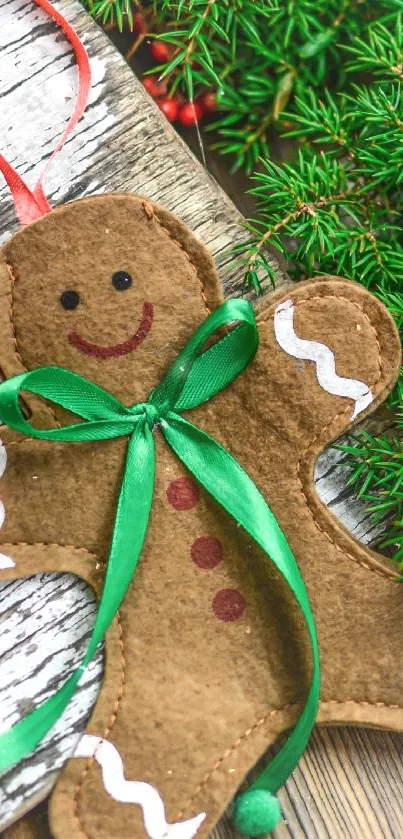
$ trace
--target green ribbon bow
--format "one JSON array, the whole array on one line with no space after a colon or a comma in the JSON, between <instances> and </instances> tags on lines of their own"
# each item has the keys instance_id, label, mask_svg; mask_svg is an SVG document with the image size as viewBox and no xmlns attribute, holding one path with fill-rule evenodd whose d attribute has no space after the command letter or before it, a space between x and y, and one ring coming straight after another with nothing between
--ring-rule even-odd
<instances>
[{"instance_id":1,"label":"green ribbon bow","mask_svg":"<svg viewBox=\"0 0 403 839\"><path fill-rule=\"evenodd\" d=\"M5 424L26 435L40 439L70 442L103 440L123 436L129 436L125 471L120 492L105 582L94 627L82 663L58 691L40 706L0 736L0 771L4 771L32 751L52 727L67 706L85 669L91 660L121 604L138 564L147 530L154 486L154 429L159 429L169 445L197 480L255 541L275 564L289 585L302 612L309 634L313 663L311 681L305 705L293 730L273 760L249 789L275 793L290 775L305 749L316 718L320 679L318 646L314 621L305 586L293 554L279 525L256 486L239 464L217 441L182 417L179 412L195 407L207 401L233 381L251 361L258 347L258 332L252 307L245 300L229 300L224 303L202 323L172 364L163 380L151 393L147 402L126 407L105 390L76 374L63 368L48 366L18 375L0 385L0 416ZM28 391L48 399L81 417L83 422L47 430L37 430L24 418L19 405L20 391ZM205 345L217 330L236 321L238 325L203 352Z\"/></svg>"}]
</instances>

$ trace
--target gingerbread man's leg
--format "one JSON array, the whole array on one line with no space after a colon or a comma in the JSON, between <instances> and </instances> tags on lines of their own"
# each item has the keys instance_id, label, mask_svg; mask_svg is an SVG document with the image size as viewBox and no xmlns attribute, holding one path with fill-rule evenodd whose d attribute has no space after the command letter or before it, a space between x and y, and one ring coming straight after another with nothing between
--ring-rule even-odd
<instances>
[{"instance_id":1,"label":"gingerbread man's leg","mask_svg":"<svg viewBox=\"0 0 403 839\"><path fill-rule=\"evenodd\" d=\"M99 562L96 556L85 549L68 547L52 544L5 543L0 545L0 582L34 575L38 573L64 572L78 576L87 582L99 597L102 587L102 580L104 572L104 564ZM118 617L108 631L106 638L106 661L104 678L117 687L117 699L121 690L122 670L122 631ZM37 836L43 839L45 835L42 831L42 825L46 823L45 812L48 805L44 805L39 814L28 815L15 826L15 830L10 828L10 839L30 839ZM28 797L23 801L16 816L21 817L28 813L33 804L41 798L36 791L34 802ZM48 795L49 787L44 784L43 797ZM7 839L9 834L7 830L5 835Z\"/></svg>"}]
</instances>

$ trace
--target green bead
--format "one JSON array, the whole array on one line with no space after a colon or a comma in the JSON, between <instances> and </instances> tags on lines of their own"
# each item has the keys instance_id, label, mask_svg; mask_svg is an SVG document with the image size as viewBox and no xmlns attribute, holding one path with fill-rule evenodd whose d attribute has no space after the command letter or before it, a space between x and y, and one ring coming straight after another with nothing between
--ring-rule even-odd
<instances>
[{"instance_id":1,"label":"green bead","mask_svg":"<svg viewBox=\"0 0 403 839\"><path fill-rule=\"evenodd\" d=\"M253 837L259 836L263 834L271 833L282 818L280 806L278 800L273 794L266 790L255 789L245 793L237 797L234 803L234 818L237 829L243 834Z\"/></svg>"}]
</instances>

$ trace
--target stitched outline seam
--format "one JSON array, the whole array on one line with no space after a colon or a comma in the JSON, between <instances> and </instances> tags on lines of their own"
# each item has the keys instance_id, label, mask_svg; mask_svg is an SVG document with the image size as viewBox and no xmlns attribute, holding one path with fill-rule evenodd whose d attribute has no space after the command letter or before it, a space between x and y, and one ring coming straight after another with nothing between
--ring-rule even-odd
<instances>
[{"instance_id":1,"label":"stitched outline seam","mask_svg":"<svg viewBox=\"0 0 403 839\"><path fill-rule=\"evenodd\" d=\"M118 693L112 712L103 735L103 739L107 738L113 727L120 708L125 686L125 668L126 664L124 646L122 624L120 618L120 614L118 610L117 615L117 619L119 631L119 638L118 640L121 653L121 669ZM88 759L86 765L76 786L73 793L73 820L76 827L85 839L89 839L88 835L84 830L79 809L81 795L85 781L94 765L96 759L97 749L96 749L92 758ZM100 741L98 748L102 745L102 741Z\"/></svg>"},{"instance_id":2,"label":"stitched outline seam","mask_svg":"<svg viewBox=\"0 0 403 839\"><path fill-rule=\"evenodd\" d=\"M300 707L299 703L289 703L280 708L272 710L250 727L236 740L231 748L225 751L223 755L216 761L212 768L204 777L192 796L186 803L181 811L176 815L175 820L180 820L185 816L187 811L215 773L220 769L222 765L242 744L249 736L275 716L295 707ZM378 702L359 701L351 699L342 701L334 700L327 700L319 702L321 707L325 707L331 705L343 706L351 704L361 707L384 708L394 710L403 710L403 706Z\"/></svg>"},{"instance_id":3,"label":"stitched outline seam","mask_svg":"<svg viewBox=\"0 0 403 839\"><path fill-rule=\"evenodd\" d=\"M11 264L7 262L6 266L10 279L10 301L9 314L12 336L15 350L15 354L25 371L27 369L23 361L20 353L18 347L16 332L14 321L14 288L17 278L15 275L14 270Z\"/></svg>"},{"instance_id":4,"label":"stitched outline seam","mask_svg":"<svg viewBox=\"0 0 403 839\"><path fill-rule=\"evenodd\" d=\"M177 240L155 212L153 206L149 203L143 200L142 204L143 210L148 219L154 219L176 246L185 256L196 276L200 285L201 291L201 296L206 310L210 315L211 311L208 305L203 282L202 277L200 276L198 267L192 259L185 247L181 242Z\"/></svg>"},{"instance_id":5,"label":"stitched outline seam","mask_svg":"<svg viewBox=\"0 0 403 839\"><path fill-rule=\"evenodd\" d=\"M334 539L323 525L318 522L315 516L315 512L312 508L301 477L301 467L309 451L331 426L345 414L351 410L350 404L335 415L313 438L308 444L301 454L297 464L297 478L302 496L315 526L319 532L323 534L332 545L346 557L366 570L394 584L399 581L398 575L394 576L385 569L370 566L363 560L347 551ZM329 295L309 297L295 302L295 307L315 301L322 301L328 299L338 299L356 307L367 321L374 334L378 352L378 376L374 383L368 385L372 390L380 381L383 373L381 348L378 333L374 325L360 303L340 295L334 294ZM274 318L274 312L261 317L258 323ZM376 395L378 399L383 391L381 391Z\"/></svg>"},{"instance_id":6,"label":"stitched outline seam","mask_svg":"<svg viewBox=\"0 0 403 839\"><path fill-rule=\"evenodd\" d=\"M10 300L9 315L15 355L25 371L28 371L19 351L16 330L14 320L14 286L18 279L15 275L14 269L10 262L6 262L6 268L10 278ZM50 405L46 405L51 414L57 427L61 427L57 419L54 410Z\"/></svg>"}]
</instances>

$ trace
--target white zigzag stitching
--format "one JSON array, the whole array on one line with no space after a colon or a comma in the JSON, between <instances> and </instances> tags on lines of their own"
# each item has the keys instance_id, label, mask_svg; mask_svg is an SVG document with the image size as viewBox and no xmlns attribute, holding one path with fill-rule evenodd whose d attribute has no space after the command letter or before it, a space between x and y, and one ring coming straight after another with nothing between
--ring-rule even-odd
<instances>
[{"instance_id":1,"label":"white zigzag stitching","mask_svg":"<svg viewBox=\"0 0 403 839\"><path fill-rule=\"evenodd\" d=\"M106 790L116 801L141 805L143 813L144 825L150 839L192 839L207 815L203 812L189 820L172 824L168 824L165 817L165 809L161 796L151 784L144 782L126 780L124 776L123 764L120 754L111 742L103 738L91 735L83 735L74 753L74 757L93 757L101 767L103 782Z\"/></svg>"},{"instance_id":2,"label":"white zigzag stitching","mask_svg":"<svg viewBox=\"0 0 403 839\"><path fill-rule=\"evenodd\" d=\"M341 377L337 375L335 367L335 355L325 344L314 341L299 339L294 330L294 304L290 298L276 308L274 318L274 327L276 338L280 346L287 354L300 359L310 360L315 363L318 382L321 387L330 394L350 398L356 402L351 419L355 419L374 399L374 395L365 383L355 379Z\"/></svg>"}]
</instances>

